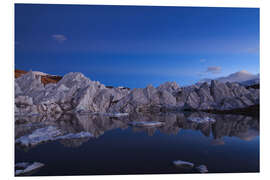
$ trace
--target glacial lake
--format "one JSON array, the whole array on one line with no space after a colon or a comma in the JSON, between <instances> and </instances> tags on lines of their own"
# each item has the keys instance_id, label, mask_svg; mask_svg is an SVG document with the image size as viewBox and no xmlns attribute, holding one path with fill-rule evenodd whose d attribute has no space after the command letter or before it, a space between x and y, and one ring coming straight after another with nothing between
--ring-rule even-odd
<instances>
[{"instance_id":1,"label":"glacial lake","mask_svg":"<svg viewBox=\"0 0 270 180\"><path fill-rule=\"evenodd\" d=\"M178 160L192 162L197 166L202 164L207 166L209 173L229 173L252 172L259 172L259 118L240 115L222 115L202 113L168 113L164 114L131 114L126 117L112 117L96 115L82 114L66 114L59 117L42 117L38 116L28 117L16 117L15 132L15 139L30 134L37 129L48 126L54 126L66 133L90 132L95 137L91 137L76 139L64 139L46 142L29 147L25 147L18 144L15 145L15 163L20 162L40 162L45 164L45 166L28 175L35 176L81 175L144 174L164 174L199 173L194 169L185 169L174 166L173 161ZM156 121L163 122L163 125L159 127L138 127L130 126L130 122L136 122L146 121L144 122ZM190 117L210 117L216 120L212 123L201 123L190 121Z\"/></svg>"}]
</instances>

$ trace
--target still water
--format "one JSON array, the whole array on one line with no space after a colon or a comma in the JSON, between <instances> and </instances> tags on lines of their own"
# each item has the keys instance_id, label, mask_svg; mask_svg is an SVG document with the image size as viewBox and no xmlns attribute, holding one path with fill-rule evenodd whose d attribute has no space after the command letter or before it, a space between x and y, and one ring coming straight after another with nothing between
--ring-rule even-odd
<instances>
[{"instance_id":1,"label":"still water","mask_svg":"<svg viewBox=\"0 0 270 180\"><path fill-rule=\"evenodd\" d=\"M172 163L175 160L181 160L191 162L195 164L195 166L203 164L207 166L209 173L240 172L259 172L259 118L240 115L222 115L202 113L169 113L167 114L132 114L127 117L114 118L105 116L69 114L66 114L56 118L40 117L14 117L17 119L15 127L15 138L30 134L36 129L50 125L57 127L63 132L68 133L74 133L83 131L90 132L95 137L75 139L68 139L46 142L30 147L24 147L16 144L15 157L15 163L20 162L43 162L45 166L31 174L32 176L82 175L136 174L198 173L193 169L183 169L175 167ZM129 126L129 123L135 121L157 121L164 122L164 125L160 127L135 127ZM216 120L214 123L198 123L187 120L191 117L210 117Z\"/></svg>"}]
</instances>

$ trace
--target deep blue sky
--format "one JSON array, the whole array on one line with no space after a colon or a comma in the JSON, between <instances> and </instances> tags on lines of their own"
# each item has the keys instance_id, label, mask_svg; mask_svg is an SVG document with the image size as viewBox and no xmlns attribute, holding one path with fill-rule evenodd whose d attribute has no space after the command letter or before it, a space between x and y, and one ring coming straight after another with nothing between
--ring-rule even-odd
<instances>
[{"instance_id":1,"label":"deep blue sky","mask_svg":"<svg viewBox=\"0 0 270 180\"><path fill-rule=\"evenodd\" d=\"M93 80L98 80L106 85L137 87L145 87L148 83L156 86L165 81L175 81L181 85L188 85L204 78L212 78L226 75L241 70L246 70L252 73L259 73L259 9L253 8L214 8L170 7L130 7L126 6L46 5L31 5L15 4L15 68L25 70L36 70L52 74L63 75L69 72L81 72Z\"/></svg>"}]
</instances>

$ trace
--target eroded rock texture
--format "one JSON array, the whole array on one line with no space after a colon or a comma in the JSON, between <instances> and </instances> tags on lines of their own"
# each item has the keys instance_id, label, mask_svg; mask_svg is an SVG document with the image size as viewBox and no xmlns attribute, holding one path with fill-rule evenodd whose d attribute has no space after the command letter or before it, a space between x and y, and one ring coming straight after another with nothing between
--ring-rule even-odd
<instances>
[{"instance_id":1,"label":"eroded rock texture","mask_svg":"<svg viewBox=\"0 0 270 180\"><path fill-rule=\"evenodd\" d=\"M45 114L50 116L67 112L87 112L110 113L154 112L189 109L192 110L229 110L243 108L259 104L259 89L247 88L237 83L232 83L228 82L224 83L213 80L210 85L206 83L181 88L176 82L167 82L161 85L156 88L149 84L146 88L136 88L130 91L128 88L115 87L109 88L97 81L92 81L80 73L67 73L62 79L56 83L42 84L40 76L31 71L15 79L15 111L16 115L22 115Z\"/></svg>"}]
</instances>

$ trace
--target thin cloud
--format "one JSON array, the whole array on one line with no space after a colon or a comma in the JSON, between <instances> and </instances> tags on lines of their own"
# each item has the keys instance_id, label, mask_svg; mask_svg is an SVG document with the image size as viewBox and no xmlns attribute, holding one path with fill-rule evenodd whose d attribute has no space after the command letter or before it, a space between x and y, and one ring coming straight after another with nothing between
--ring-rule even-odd
<instances>
[{"instance_id":1,"label":"thin cloud","mask_svg":"<svg viewBox=\"0 0 270 180\"><path fill-rule=\"evenodd\" d=\"M221 67L219 66L211 66L207 68L206 72L208 73L217 74L221 72Z\"/></svg>"},{"instance_id":2,"label":"thin cloud","mask_svg":"<svg viewBox=\"0 0 270 180\"><path fill-rule=\"evenodd\" d=\"M200 59L201 64L202 63L206 62L206 59Z\"/></svg>"},{"instance_id":3,"label":"thin cloud","mask_svg":"<svg viewBox=\"0 0 270 180\"><path fill-rule=\"evenodd\" d=\"M67 37L61 34L54 34L53 36L52 34L52 38L56 41L60 43L61 43L67 40Z\"/></svg>"},{"instance_id":4,"label":"thin cloud","mask_svg":"<svg viewBox=\"0 0 270 180\"><path fill-rule=\"evenodd\" d=\"M247 51L249 53L259 53L259 47L255 47L253 48L247 48L246 52Z\"/></svg>"},{"instance_id":5,"label":"thin cloud","mask_svg":"<svg viewBox=\"0 0 270 180\"><path fill-rule=\"evenodd\" d=\"M207 73L203 72L198 72L197 75L199 76L203 76Z\"/></svg>"}]
</instances>

